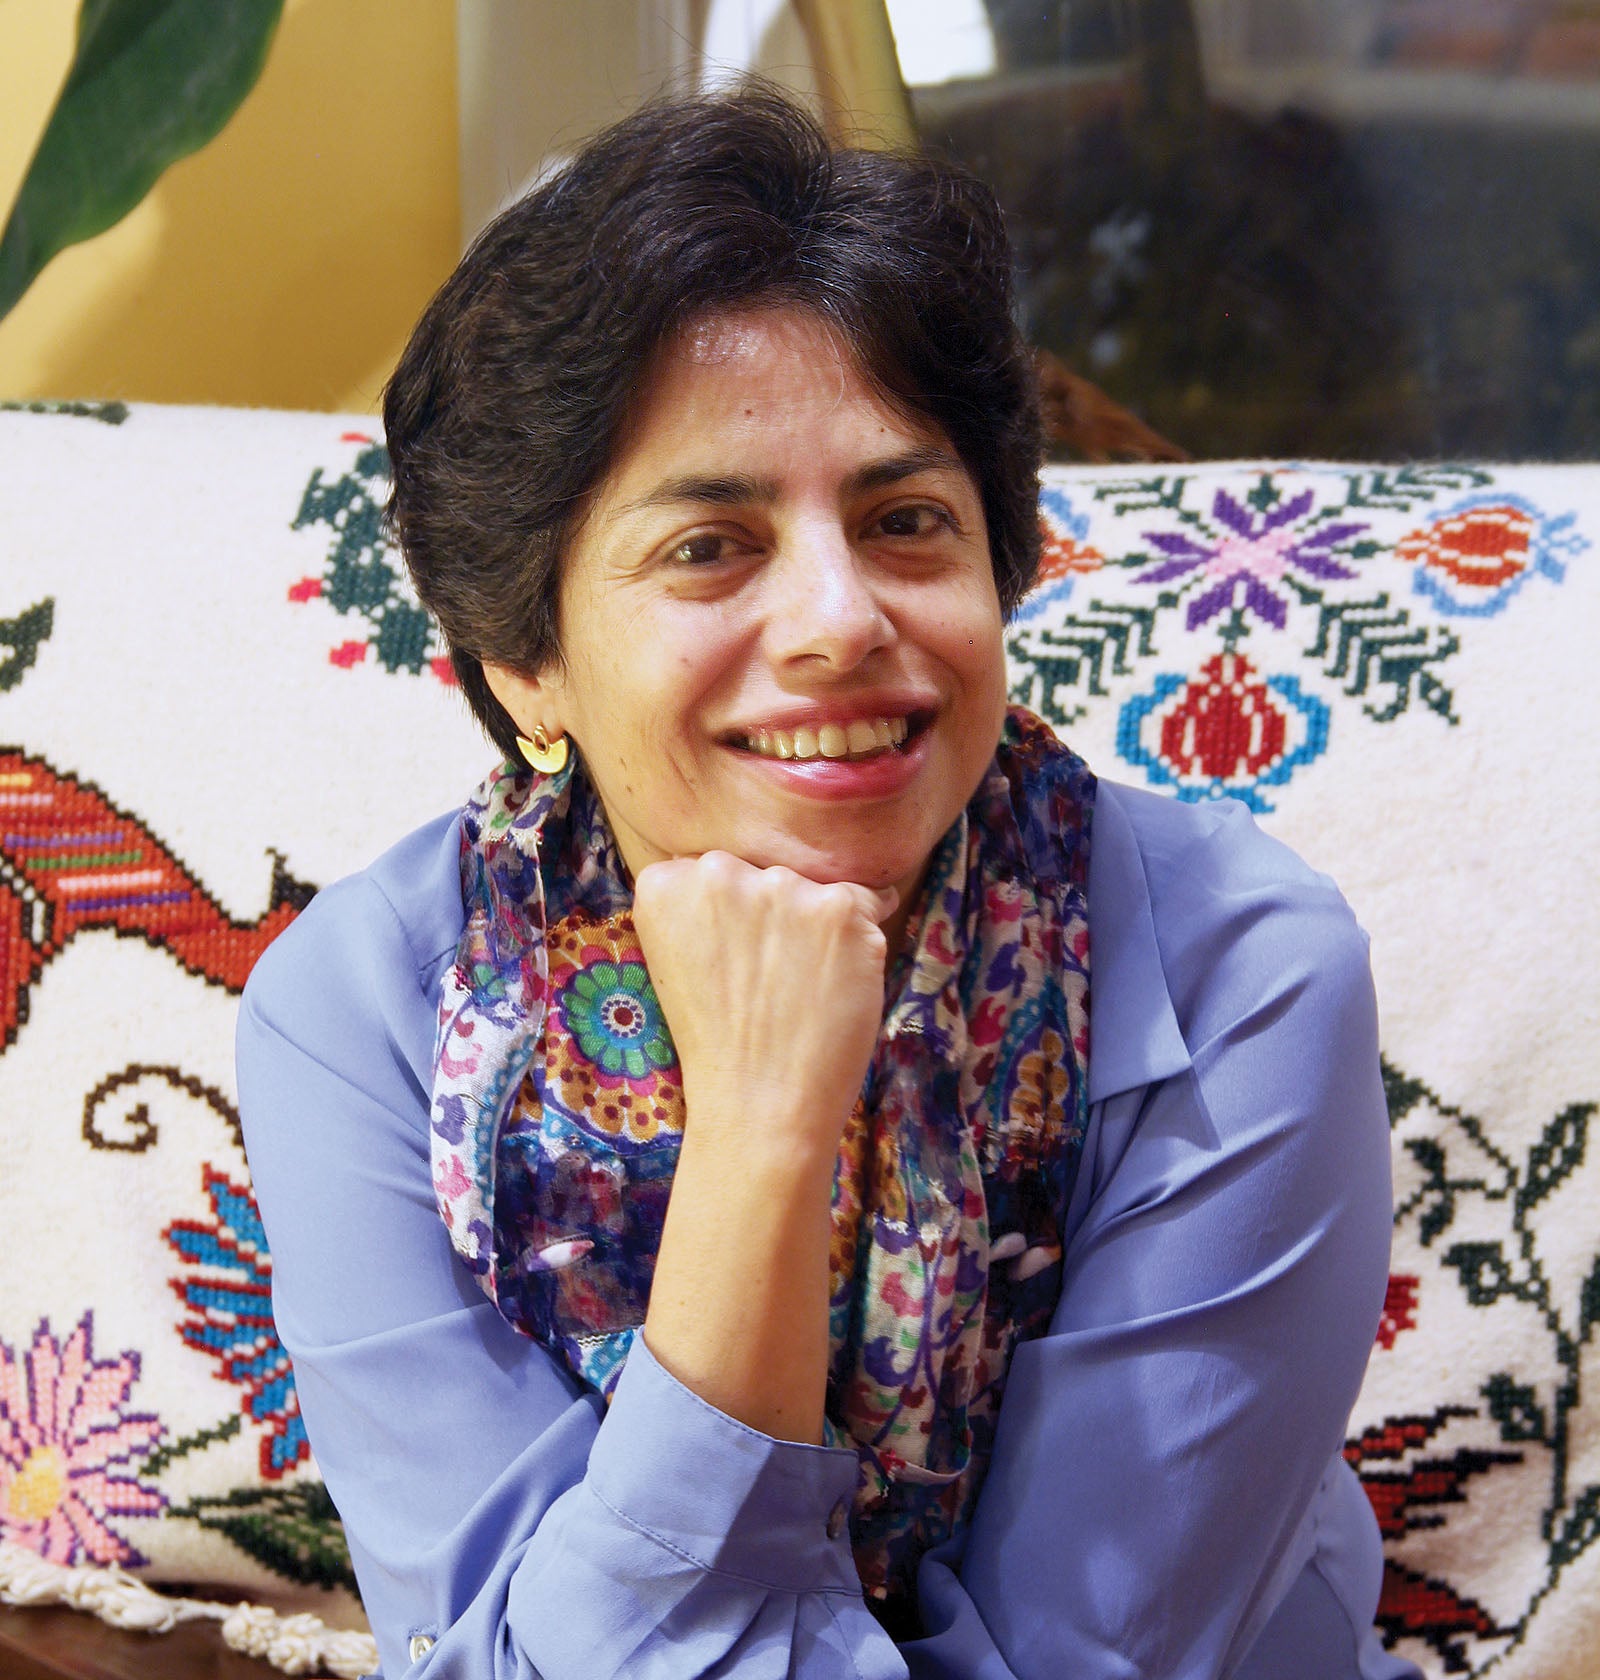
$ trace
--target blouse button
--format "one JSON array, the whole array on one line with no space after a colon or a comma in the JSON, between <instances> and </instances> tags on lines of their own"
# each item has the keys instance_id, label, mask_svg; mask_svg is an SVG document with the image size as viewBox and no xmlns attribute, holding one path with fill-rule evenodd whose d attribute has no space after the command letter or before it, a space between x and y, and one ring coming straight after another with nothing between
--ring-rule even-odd
<instances>
[{"instance_id":1,"label":"blouse button","mask_svg":"<svg viewBox=\"0 0 1600 1680\"><path fill-rule=\"evenodd\" d=\"M418 1633L410 1637L408 1647L408 1657L411 1663L417 1662L431 1650L435 1643L434 1639L426 1634Z\"/></svg>"},{"instance_id":2,"label":"blouse button","mask_svg":"<svg viewBox=\"0 0 1600 1680\"><path fill-rule=\"evenodd\" d=\"M826 1535L831 1540L836 1540L844 1530L847 1518L847 1503L842 1497L835 1504L829 1514L826 1524Z\"/></svg>"}]
</instances>

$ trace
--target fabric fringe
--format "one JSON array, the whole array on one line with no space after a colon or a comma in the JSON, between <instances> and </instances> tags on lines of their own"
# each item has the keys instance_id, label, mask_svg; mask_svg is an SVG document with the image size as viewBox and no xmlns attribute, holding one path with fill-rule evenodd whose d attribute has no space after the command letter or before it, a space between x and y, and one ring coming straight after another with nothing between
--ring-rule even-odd
<instances>
[{"instance_id":1,"label":"fabric fringe","mask_svg":"<svg viewBox=\"0 0 1600 1680\"><path fill-rule=\"evenodd\" d=\"M161 1595L119 1567L63 1566L48 1561L11 1542L0 1540L0 1601L15 1606L59 1604L90 1613L112 1626L148 1634L166 1633L182 1623L205 1619L220 1622L223 1639L232 1650L262 1659L289 1675L330 1674L341 1680L357 1680L379 1669L377 1646L370 1634L329 1628L312 1613L282 1616L268 1607L241 1602L234 1605Z\"/></svg>"}]
</instances>

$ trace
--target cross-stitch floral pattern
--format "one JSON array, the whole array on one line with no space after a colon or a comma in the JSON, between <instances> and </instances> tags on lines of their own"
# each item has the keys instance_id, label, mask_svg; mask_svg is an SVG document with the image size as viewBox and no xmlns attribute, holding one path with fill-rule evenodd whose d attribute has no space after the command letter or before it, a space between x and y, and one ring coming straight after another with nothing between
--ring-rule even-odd
<instances>
[{"instance_id":1,"label":"cross-stitch floral pattern","mask_svg":"<svg viewBox=\"0 0 1600 1680\"><path fill-rule=\"evenodd\" d=\"M1499 490L1465 499L1399 540L1396 557L1417 567L1413 588L1448 616L1487 617L1498 615L1532 576L1541 575L1557 584L1563 580L1567 561L1584 551L1588 543L1576 532L1574 514L1548 515L1525 497Z\"/></svg>"},{"instance_id":2,"label":"cross-stitch floral pattern","mask_svg":"<svg viewBox=\"0 0 1600 1680\"><path fill-rule=\"evenodd\" d=\"M1039 493L1041 548L1039 568L1033 589L1014 615L1018 622L1043 618L1070 598L1074 577L1094 573L1105 564L1104 555L1084 541L1089 527L1089 516L1077 510L1070 496L1059 488L1046 486Z\"/></svg>"},{"instance_id":3,"label":"cross-stitch floral pattern","mask_svg":"<svg viewBox=\"0 0 1600 1680\"><path fill-rule=\"evenodd\" d=\"M260 1468L263 1476L276 1480L310 1456L290 1361L277 1335L271 1309L271 1264L261 1220L249 1191L207 1165L201 1175L214 1215L209 1221L174 1221L164 1233L167 1241L190 1268L171 1285L188 1310L180 1329L186 1343L218 1361L222 1376L242 1389L240 1403L245 1415L266 1429L260 1444Z\"/></svg>"},{"instance_id":4,"label":"cross-stitch floral pattern","mask_svg":"<svg viewBox=\"0 0 1600 1680\"><path fill-rule=\"evenodd\" d=\"M87 1312L62 1343L46 1318L40 1321L27 1350L20 1355L0 1341L0 1535L58 1564L140 1564L144 1556L112 1525L115 1518L159 1516L167 1504L161 1492L140 1480L138 1463L163 1436L165 1428L155 1416L131 1409L130 1396L139 1374L139 1355L130 1351L98 1361L93 1354L93 1314Z\"/></svg>"},{"instance_id":5,"label":"cross-stitch floral pattern","mask_svg":"<svg viewBox=\"0 0 1600 1680\"><path fill-rule=\"evenodd\" d=\"M1251 615L1275 629L1284 628L1297 575L1318 584L1353 579L1357 574L1352 565L1338 556L1366 531L1365 521L1327 521L1314 518L1315 495L1311 489L1283 498L1257 494L1254 509L1243 504L1222 487L1212 495L1210 528L1202 518L1193 521L1193 532L1153 529L1142 534L1163 559L1137 572L1134 582L1147 586L1177 582L1188 594L1184 624L1190 631L1228 612Z\"/></svg>"},{"instance_id":6,"label":"cross-stitch floral pattern","mask_svg":"<svg viewBox=\"0 0 1600 1680\"><path fill-rule=\"evenodd\" d=\"M1190 800L1231 794L1258 812L1272 809L1264 790L1283 786L1298 767L1312 761L1326 749L1330 713L1326 705L1303 691L1295 678L1279 674L1264 678L1245 654L1222 652L1205 661L1192 679L1173 673L1158 674L1151 691L1131 697L1120 712L1118 746L1124 759L1145 769L1152 783Z\"/></svg>"},{"instance_id":7,"label":"cross-stitch floral pattern","mask_svg":"<svg viewBox=\"0 0 1600 1680\"><path fill-rule=\"evenodd\" d=\"M1014 675L1012 697L1069 729L1098 697L1120 699L1116 751L1152 784L1189 801L1229 795L1270 813L1284 787L1328 750L1338 697L1355 698L1369 721L1388 725L1412 713L1414 726L1454 726L1460 719L1446 670L1463 643L1452 623L1497 615L1534 577L1559 585L1571 560L1589 547L1570 513L1496 486L1486 469L1450 465L1396 469L1324 467L1202 470L1111 479L1073 494L1051 485L1043 493L1047 547L1067 552L1018 610L1006 641ZM1094 555L1075 593L1073 556ZM1309 664L1299 676L1281 670L1285 652ZM1150 658L1162 658L1166 669L1142 671Z\"/></svg>"},{"instance_id":8,"label":"cross-stitch floral pattern","mask_svg":"<svg viewBox=\"0 0 1600 1680\"><path fill-rule=\"evenodd\" d=\"M1471 1480L1498 1465L1520 1463L1519 1453L1460 1446L1442 1453L1434 1443L1440 1431L1454 1419L1474 1415L1471 1408L1441 1406L1426 1416L1392 1418L1347 1443L1345 1457L1361 1477L1386 1544L1439 1525L1442 1511L1472 1498ZM1431 1578L1390 1556L1385 1561L1377 1620L1391 1646L1403 1640L1424 1645L1445 1659L1448 1672L1467 1673L1463 1641L1501 1638L1505 1632L1488 1609L1444 1580Z\"/></svg>"},{"instance_id":9,"label":"cross-stitch floral pattern","mask_svg":"<svg viewBox=\"0 0 1600 1680\"><path fill-rule=\"evenodd\" d=\"M328 652L329 663L346 670L365 661L370 651L385 671L429 672L440 681L454 685L454 674L434 622L416 600L398 554L384 531L382 513L389 486L390 467L386 448L372 436L354 432L342 434L344 444L360 446L349 470L330 480L318 467L307 482L293 529L322 526L333 533L323 574L304 576L290 587L287 599L296 604L322 599L340 615L356 615L367 626L365 635L340 641Z\"/></svg>"},{"instance_id":10,"label":"cross-stitch floral pattern","mask_svg":"<svg viewBox=\"0 0 1600 1680\"><path fill-rule=\"evenodd\" d=\"M486 750L441 684L403 614L376 640L389 587L405 599L397 555L361 545L387 493L371 419L139 409L118 425L48 414L0 414L10 472L0 474L0 524L20 563L0 588L0 988L6 1086L8 1203L75 1210L67 1249L9 1243L0 1324L22 1383L41 1316L62 1345L91 1301L96 1361L137 1360L122 1415L159 1417L167 1432L113 1470L172 1501L157 1517L102 1515L152 1578L198 1582L209 1597L260 1596L263 1567L300 1608L327 1602L307 1581L350 1577L336 1555L337 1519L308 1464L270 1481L256 1467L263 1435L217 1355L188 1345L168 1280L192 1275L160 1233L176 1217L215 1223L195 1173L204 1158L244 1185L237 1156L178 1148L176 1128L124 1127L125 1153L96 1158L150 1195L89 1203L85 1103L133 1063L169 1065L223 1088L231 1049L222 1036L172 1045L152 1017L161 988L191 992L225 1011L254 954L297 903L268 887L273 857L324 882L367 864L391 836L459 803ZM1287 677L1330 712L1325 750L1275 785L1250 780L1271 731L1243 737L1234 781L1274 807L1263 822L1351 890L1382 966L1385 1040L1523 1170L1545 1124L1578 1097L1594 1098L1591 967L1565 959L1596 898L1587 888L1594 693L1580 650L1598 646L1600 480L1595 469L1213 465L1047 471L1041 587L1006 633L1020 699L1053 718L1098 772L1173 792L1117 745L1122 708L1167 676L1183 687L1146 713L1134 740L1159 759L1162 729L1226 651L1282 711L1287 752L1303 741L1304 718L1269 679ZM1433 1680L1600 1680L1594 1635L1594 1336L1581 1349L1577 1407L1545 1308L1496 1288L1538 1289L1521 1247L1531 1241L1570 1337L1593 1248L1559 1271L1558 1237L1576 1254L1591 1237L1600 1191L1580 1170L1513 1225L1518 1193L1425 1097L1399 1127L1398 1183L1414 1190L1415 1144L1440 1143L1454 1199L1455 1225L1423 1247L1423 1215L1452 1205L1436 1188L1396 1233L1395 1282L1350 1441L1386 1528L1385 1626ZM1135 579L1169 559L1144 532L1183 534L1204 550L1224 540L1214 496L1223 487L1254 523L1264 476L1284 499L1314 491L1313 509L1293 526L1365 521L1369 530L1333 556L1356 577L1320 580L1290 563L1270 586L1288 607L1280 630L1236 597L1191 631L1184 620L1205 568L1153 585ZM243 746L268 799L221 844L195 765L238 761ZM37 862L51 842L112 827L134 860L84 871L115 877L77 895ZM106 626L130 656L112 713L79 703ZM443 1111L459 1173L475 1121ZM182 646L169 688L137 652ZM453 736L393 725L432 708L452 720ZM1565 1498L1556 1504L1555 1428L1566 1417ZM129 966L150 981L131 1000L107 978ZM1460 961L1463 919L1482 952L1475 979ZM65 1015L71 1058L39 1055ZM182 672L201 673L212 697L196 711ZM1215 744L1197 723L1188 748L1201 761ZM1462 918L1453 883L1488 908ZM146 535L138 566L108 564ZM1478 1009L1488 974L1506 1002ZM323 777L319 744L348 769ZM1549 1101L1501 1102L1533 1084ZM1565 861L1536 842L1567 835Z\"/></svg>"},{"instance_id":11,"label":"cross-stitch floral pattern","mask_svg":"<svg viewBox=\"0 0 1600 1680\"><path fill-rule=\"evenodd\" d=\"M1377 1618L1388 1643L1452 1676L1493 1673L1527 1639L1538 1610L1569 1568L1600 1540L1600 1490L1591 1468L1600 1428L1587 1386L1600 1314L1600 1256L1594 1237L1563 1253L1566 1220L1588 1208L1590 1130L1600 1104L1575 1102L1553 1115L1526 1152L1505 1149L1485 1120L1443 1099L1423 1081L1386 1065L1385 1083L1396 1140L1396 1249L1407 1256L1407 1271L1391 1276L1368 1384L1384 1385L1394 1361L1412 1361L1417 1376L1434 1376L1439 1337L1454 1323L1454 1356L1438 1402L1418 1412L1371 1414L1364 1393L1346 1456L1363 1480L1385 1540L1385 1571ZM1517 1579L1468 1540L1444 1568L1455 1533L1491 1504L1501 1528L1543 1553L1543 1570ZM1483 1320L1481 1363L1468 1364L1462 1324Z\"/></svg>"}]
</instances>

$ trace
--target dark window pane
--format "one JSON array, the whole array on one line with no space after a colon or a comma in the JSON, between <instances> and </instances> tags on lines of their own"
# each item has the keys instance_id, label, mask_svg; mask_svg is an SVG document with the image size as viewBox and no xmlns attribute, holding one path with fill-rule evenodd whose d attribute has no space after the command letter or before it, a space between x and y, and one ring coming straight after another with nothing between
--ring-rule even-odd
<instances>
[{"instance_id":1,"label":"dark window pane","mask_svg":"<svg viewBox=\"0 0 1600 1680\"><path fill-rule=\"evenodd\" d=\"M1574 459L1600 455L1600 0L983 0L998 70L991 76L912 88L924 138L967 161L995 185L1009 214L1020 257L1029 334L1197 457L1328 455L1370 459L1415 455Z\"/></svg>"}]
</instances>

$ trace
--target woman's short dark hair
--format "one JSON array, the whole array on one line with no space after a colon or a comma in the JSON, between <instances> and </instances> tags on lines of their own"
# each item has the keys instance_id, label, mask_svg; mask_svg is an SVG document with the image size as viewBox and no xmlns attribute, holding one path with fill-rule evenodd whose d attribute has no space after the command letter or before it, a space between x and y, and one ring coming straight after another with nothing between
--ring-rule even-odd
<instances>
[{"instance_id":1,"label":"woman's short dark hair","mask_svg":"<svg viewBox=\"0 0 1600 1680\"><path fill-rule=\"evenodd\" d=\"M1038 559L1037 473L1041 451L1032 362L1014 321L1010 250L994 195L964 169L923 156L833 149L813 119L771 88L748 86L729 95L654 103L601 134L482 233L420 319L385 393L384 418L394 475L389 514L422 601L440 622L465 697L497 745L514 758L516 728L487 688L483 661L534 673L558 656L560 566L564 548L610 464L645 362L670 333L696 318L768 306L806 309L842 335L870 379L902 410L932 419L949 439L980 488L1000 602L1008 615L1034 577Z\"/></svg>"}]
</instances>

